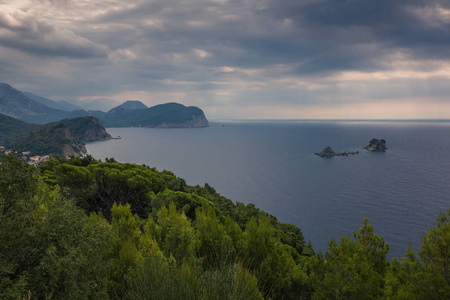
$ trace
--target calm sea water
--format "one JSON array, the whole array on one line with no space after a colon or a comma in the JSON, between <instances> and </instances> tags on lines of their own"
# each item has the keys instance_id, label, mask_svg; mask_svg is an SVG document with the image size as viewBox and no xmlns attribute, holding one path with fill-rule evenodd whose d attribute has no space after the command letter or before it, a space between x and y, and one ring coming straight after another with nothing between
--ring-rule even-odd
<instances>
[{"instance_id":1,"label":"calm sea water","mask_svg":"<svg viewBox=\"0 0 450 300\"><path fill-rule=\"evenodd\" d=\"M434 223L439 213L450 208L450 122L368 122L270 121L225 121L211 123L209 128L188 129L108 128L110 134L123 139L91 143L87 145L88 153L97 158L113 157L118 161L149 165L160 170L170 170L187 181L191 185L208 183L221 194L234 201L250 203L277 217L280 221L295 224L301 228L306 240L310 240L316 250L327 250L327 242L333 237L338 239L344 233L350 234L361 226L364 218L368 217L377 234L382 235L391 247L389 257L403 257L410 239L416 251L420 244L420 238ZM360 154L347 157L320 158L312 153L321 151L328 144L336 151L348 151L359 150ZM360 148L372 138L385 138L390 149L383 153L373 153Z\"/></svg>"}]
</instances>

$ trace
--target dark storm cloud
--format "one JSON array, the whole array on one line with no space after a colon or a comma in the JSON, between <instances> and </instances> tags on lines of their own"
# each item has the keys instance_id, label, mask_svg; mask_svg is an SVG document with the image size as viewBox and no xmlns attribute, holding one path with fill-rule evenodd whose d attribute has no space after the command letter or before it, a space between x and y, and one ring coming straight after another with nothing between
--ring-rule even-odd
<instances>
[{"instance_id":1,"label":"dark storm cloud","mask_svg":"<svg viewBox=\"0 0 450 300\"><path fill-rule=\"evenodd\" d=\"M338 47L342 42L348 45L364 42L368 39L384 45L388 48L407 48L418 56L434 58L436 54L442 58L450 58L450 52L446 51L450 42L450 22L448 22L448 15L439 15L441 9L450 9L450 2L434 0L425 1L407 0L383 0L371 1L367 0L337 1L271 1L266 12L278 18L293 18L298 28L307 28L311 38L323 39L323 46ZM354 28L359 28L362 34L354 35Z\"/></svg>"}]
</instances>

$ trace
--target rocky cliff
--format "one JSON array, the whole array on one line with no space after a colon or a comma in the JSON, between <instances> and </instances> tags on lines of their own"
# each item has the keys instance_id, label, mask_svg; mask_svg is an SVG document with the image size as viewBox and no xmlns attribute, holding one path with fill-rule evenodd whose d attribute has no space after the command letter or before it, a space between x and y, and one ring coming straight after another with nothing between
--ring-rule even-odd
<instances>
[{"instance_id":1,"label":"rocky cliff","mask_svg":"<svg viewBox=\"0 0 450 300\"><path fill-rule=\"evenodd\" d=\"M77 118L64 120L60 121L71 129L77 138L82 142L87 142L104 140L108 140L113 138L106 130L100 121L100 120L94 117L83 117L81 118Z\"/></svg>"},{"instance_id":2,"label":"rocky cliff","mask_svg":"<svg viewBox=\"0 0 450 300\"><path fill-rule=\"evenodd\" d=\"M62 149L62 154L64 157L73 156L83 156L87 154L87 151L83 143L75 136L70 128L66 127L65 127L63 131L67 142L63 144Z\"/></svg>"},{"instance_id":3,"label":"rocky cliff","mask_svg":"<svg viewBox=\"0 0 450 300\"><path fill-rule=\"evenodd\" d=\"M184 122L180 123L162 123L154 127L161 128L191 128L208 127L209 125L208 121L204 115L192 115L190 120L185 120Z\"/></svg>"}]
</instances>

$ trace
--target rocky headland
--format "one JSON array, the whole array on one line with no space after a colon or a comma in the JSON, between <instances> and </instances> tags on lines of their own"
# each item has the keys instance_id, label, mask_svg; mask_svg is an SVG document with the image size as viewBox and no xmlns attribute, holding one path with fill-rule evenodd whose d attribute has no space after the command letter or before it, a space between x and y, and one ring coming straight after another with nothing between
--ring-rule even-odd
<instances>
[{"instance_id":1,"label":"rocky headland","mask_svg":"<svg viewBox=\"0 0 450 300\"><path fill-rule=\"evenodd\" d=\"M83 118L65 119L57 122L51 123L41 126L36 130L24 134L11 137L4 141L4 147L8 149L16 149L27 152L31 155L60 155L65 157L70 155L79 156L86 155L87 152L84 143L87 142L112 139L113 137L107 133L101 122L97 118L91 117L81 117Z\"/></svg>"},{"instance_id":2,"label":"rocky headland","mask_svg":"<svg viewBox=\"0 0 450 300\"><path fill-rule=\"evenodd\" d=\"M349 152L348 151L344 151L339 153L336 153L330 146L326 146L321 152L315 154L321 157L326 157L341 156L345 156L358 154L359 152L358 150Z\"/></svg>"}]
</instances>

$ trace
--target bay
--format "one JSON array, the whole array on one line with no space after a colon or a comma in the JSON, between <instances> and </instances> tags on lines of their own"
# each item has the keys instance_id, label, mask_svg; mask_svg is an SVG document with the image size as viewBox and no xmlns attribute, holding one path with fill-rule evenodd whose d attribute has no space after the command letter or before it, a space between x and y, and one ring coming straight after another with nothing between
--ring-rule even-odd
<instances>
[{"instance_id":1,"label":"bay","mask_svg":"<svg viewBox=\"0 0 450 300\"><path fill-rule=\"evenodd\" d=\"M344 233L350 234L361 226L366 216L374 227L376 233L384 237L391 247L389 258L403 256L410 240L416 251L420 244L420 238L434 223L439 213L450 207L450 122L336 121L295 121L215 121L206 128L161 129L149 128L106 128L110 134L122 139L90 143L86 145L88 153L99 159L114 157L117 161L135 163L172 171L191 185L209 183L219 193L235 202L253 203L261 209L277 217L279 221L295 224L300 227L306 239L311 241L315 250L326 250L328 241L333 237L337 239ZM343 157L321 158L312 153L321 151L328 144L336 151L359 151L358 155ZM375 153L360 148L374 138L384 138L389 149L385 152Z\"/></svg>"}]
</instances>

